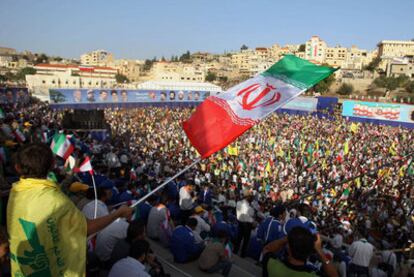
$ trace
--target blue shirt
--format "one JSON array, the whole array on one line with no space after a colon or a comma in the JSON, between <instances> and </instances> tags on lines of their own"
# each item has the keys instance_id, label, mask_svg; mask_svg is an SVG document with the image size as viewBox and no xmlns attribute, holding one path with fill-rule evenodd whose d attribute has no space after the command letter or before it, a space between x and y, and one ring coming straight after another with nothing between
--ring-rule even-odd
<instances>
[{"instance_id":1,"label":"blue shirt","mask_svg":"<svg viewBox=\"0 0 414 277\"><path fill-rule=\"evenodd\" d=\"M203 245L195 243L195 238L191 229L187 226L179 226L173 231L170 243L170 248L172 253L174 257L174 261L178 263L184 263L189 261L199 256L203 249Z\"/></svg>"},{"instance_id":2,"label":"blue shirt","mask_svg":"<svg viewBox=\"0 0 414 277\"><path fill-rule=\"evenodd\" d=\"M138 206L139 212L139 218L143 220L145 221L143 222L147 222L149 213L152 207L146 200L144 203L140 203Z\"/></svg>"},{"instance_id":3,"label":"blue shirt","mask_svg":"<svg viewBox=\"0 0 414 277\"><path fill-rule=\"evenodd\" d=\"M275 219L271 216L267 218L259 225L257 233L257 237L265 244L266 244L272 241L280 239L284 237L283 227L281 223L276 219Z\"/></svg>"}]
</instances>

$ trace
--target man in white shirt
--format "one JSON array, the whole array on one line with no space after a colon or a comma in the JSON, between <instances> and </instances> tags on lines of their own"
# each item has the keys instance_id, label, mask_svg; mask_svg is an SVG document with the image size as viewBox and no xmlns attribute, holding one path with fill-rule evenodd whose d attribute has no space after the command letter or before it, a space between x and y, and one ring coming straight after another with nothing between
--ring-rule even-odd
<instances>
[{"instance_id":1,"label":"man in white shirt","mask_svg":"<svg viewBox=\"0 0 414 277\"><path fill-rule=\"evenodd\" d=\"M179 193L179 207L180 205L182 223L186 222L189 217L191 216L192 210L194 206L194 200L192 194L193 187L189 184L187 184L180 188Z\"/></svg>"},{"instance_id":2,"label":"man in white shirt","mask_svg":"<svg viewBox=\"0 0 414 277\"><path fill-rule=\"evenodd\" d=\"M109 214L108 206L104 203L111 198L112 194L111 190L107 188L98 188L97 191L97 198L98 196L97 205L97 214L96 218L98 218ZM86 218L90 219L94 219L95 207L95 200L92 200L84 206L82 210L82 212L85 216ZM87 195L90 199L92 198L88 195Z\"/></svg>"},{"instance_id":3,"label":"man in white shirt","mask_svg":"<svg viewBox=\"0 0 414 277\"><path fill-rule=\"evenodd\" d=\"M149 258L149 243L144 240L138 240L133 243L131 249L129 256L120 260L116 263L114 265L110 271L108 277L116 277L120 276L125 277L151 277L145 270L145 264Z\"/></svg>"},{"instance_id":4,"label":"man in white shirt","mask_svg":"<svg viewBox=\"0 0 414 277\"><path fill-rule=\"evenodd\" d=\"M354 241L351 245L348 250L350 257L352 258L350 262L349 269L349 276L369 276L369 269L368 267L373 256L374 250L374 246L370 243L364 238Z\"/></svg>"},{"instance_id":5,"label":"man in white shirt","mask_svg":"<svg viewBox=\"0 0 414 277\"><path fill-rule=\"evenodd\" d=\"M119 218L109 225L104 229L98 233L96 240L96 245L95 252L101 262L105 262L109 261L113 249L118 240L125 239L127 235L127 231L129 224L125 219Z\"/></svg>"},{"instance_id":6,"label":"man in white shirt","mask_svg":"<svg viewBox=\"0 0 414 277\"><path fill-rule=\"evenodd\" d=\"M246 256L247 249L250 239L251 232L253 227L254 216L255 212L251 205L252 198L251 194L247 192L245 195L245 199L237 202L236 207L236 213L238 224L238 235L234 250L234 253L237 254L243 239L243 243L241 253L241 258Z\"/></svg>"}]
</instances>

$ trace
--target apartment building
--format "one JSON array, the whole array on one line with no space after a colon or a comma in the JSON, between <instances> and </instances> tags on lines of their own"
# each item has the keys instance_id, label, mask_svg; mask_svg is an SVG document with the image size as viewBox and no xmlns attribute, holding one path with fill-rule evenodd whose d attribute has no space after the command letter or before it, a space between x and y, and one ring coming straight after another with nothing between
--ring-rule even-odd
<instances>
[{"instance_id":1,"label":"apartment building","mask_svg":"<svg viewBox=\"0 0 414 277\"><path fill-rule=\"evenodd\" d=\"M112 54L107 51L103 50L97 50L81 55L80 59L82 65L95 66L105 66L112 62L113 62L113 58Z\"/></svg>"},{"instance_id":2,"label":"apartment building","mask_svg":"<svg viewBox=\"0 0 414 277\"><path fill-rule=\"evenodd\" d=\"M161 81L166 80L170 81L191 82L204 82L205 78L205 71L199 66L191 64L181 63L164 62L160 61L162 62L157 62L153 64L151 71L152 80L157 81Z\"/></svg>"},{"instance_id":3,"label":"apartment building","mask_svg":"<svg viewBox=\"0 0 414 277\"><path fill-rule=\"evenodd\" d=\"M319 36L312 36L310 40L308 40L305 44L305 57L307 60L312 61L318 63L323 63L325 60L326 50L327 46L326 42L319 38Z\"/></svg>"}]
</instances>

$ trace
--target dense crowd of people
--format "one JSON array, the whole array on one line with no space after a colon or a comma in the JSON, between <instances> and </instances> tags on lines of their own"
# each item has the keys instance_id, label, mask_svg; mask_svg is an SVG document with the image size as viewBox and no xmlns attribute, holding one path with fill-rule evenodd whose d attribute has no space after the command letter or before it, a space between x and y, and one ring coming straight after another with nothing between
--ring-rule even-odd
<instances>
[{"instance_id":1,"label":"dense crowd of people","mask_svg":"<svg viewBox=\"0 0 414 277\"><path fill-rule=\"evenodd\" d=\"M140 204L133 211L126 207L152 191L161 183L195 160L198 155L183 132L181 124L194 110L190 108L145 107L147 108L105 110L105 117L111 128L111 137L97 137L88 132L70 132L62 129L63 112L51 110L48 105L33 99L30 103L2 105L4 114L0 134L2 170L1 184L5 187L19 180L17 188L30 184L25 168L40 164L48 165L36 179L42 178L46 170L48 176L75 205L79 213L72 210L74 218L82 222L73 224L85 225L84 238L88 245L86 270L90 276L104 272L110 276L163 276L167 275L151 249L152 240L169 248L176 264L196 261L200 270L210 273L221 272L225 277L231 273L233 254L252 258L263 265L263 276L285 276L299 272L305 276L316 274L328 276L407 276L412 269L406 267L410 252L401 251L412 245L413 229L414 132L410 129L381 125L352 123L336 112L328 118L309 115L292 115L275 113L246 133L225 149L202 161ZM53 162L46 160L48 147L42 148L40 143L50 145L52 137L64 131L75 148L71 156L75 162L74 166L56 155ZM87 156L91 158L94 175L93 181L90 173L74 170ZM97 185L97 218L108 218L104 223L95 219L95 199L92 183ZM11 245L10 259L16 263L22 263L13 251L18 251ZM11 198L14 204L21 190L13 188ZM7 222L17 221L16 215L9 210ZM7 271L6 252L1 261ZM7 243L7 239L0 233L0 243ZM86 219L85 224L80 220L80 211ZM12 153L19 153L13 162Z\"/></svg>"}]
</instances>

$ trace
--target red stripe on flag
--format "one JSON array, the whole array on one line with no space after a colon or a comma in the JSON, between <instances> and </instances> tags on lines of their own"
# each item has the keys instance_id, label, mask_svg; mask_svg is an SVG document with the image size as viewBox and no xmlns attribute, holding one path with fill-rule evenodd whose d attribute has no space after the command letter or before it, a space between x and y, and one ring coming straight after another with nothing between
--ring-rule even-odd
<instances>
[{"instance_id":1,"label":"red stripe on flag","mask_svg":"<svg viewBox=\"0 0 414 277\"><path fill-rule=\"evenodd\" d=\"M201 104L187 121L183 122L183 126L184 130L192 144L203 158L207 157L226 146L242 134L252 127L255 123L244 125L235 124L231 116L223 108L212 101L208 98Z\"/></svg>"}]
</instances>

